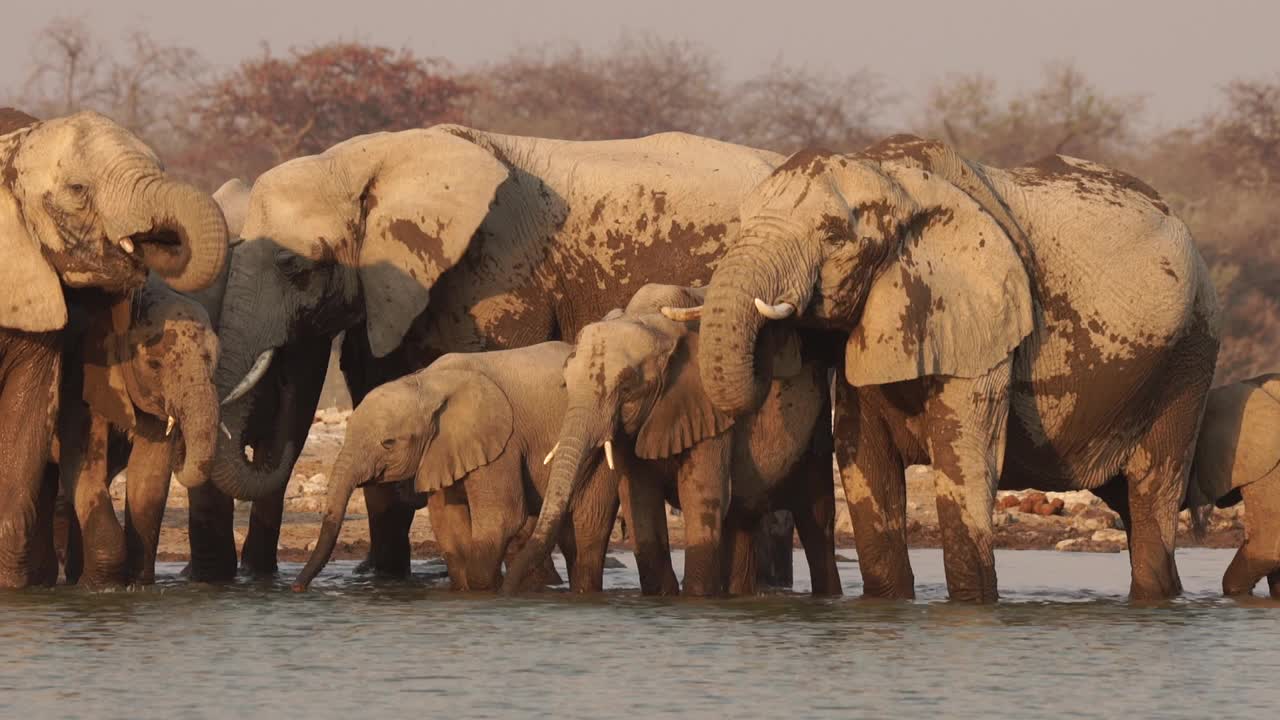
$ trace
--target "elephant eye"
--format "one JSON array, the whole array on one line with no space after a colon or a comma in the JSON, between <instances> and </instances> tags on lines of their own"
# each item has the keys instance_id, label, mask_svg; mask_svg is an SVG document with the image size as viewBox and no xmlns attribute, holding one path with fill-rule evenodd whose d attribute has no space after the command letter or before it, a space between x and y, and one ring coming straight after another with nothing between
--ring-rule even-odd
<instances>
[{"instance_id":1,"label":"elephant eye","mask_svg":"<svg viewBox=\"0 0 1280 720\"><path fill-rule=\"evenodd\" d=\"M280 250L276 252L275 259L276 264L280 271L288 278L295 279L305 275L311 268L311 262L305 258L286 250Z\"/></svg>"},{"instance_id":2,"label":"elephant eye","mask_svg":"<svg viewBox=\"0 0 1280 720\"><path fill-rule=\"evenodd\" d=\"M74 194L81 195L88 191L86 184L73 182L67 185L67 189Z\"/></svg>"},{"instance_id":3,"label":"elephant eye","mask_svg":"<svg viewBox=\"0 0 1280 720\"><path fill-rule=\"evenodd\" d=\"M395 438L389 438L383 440L381 444L386 449L391 449L395 444Z\"/></svg>"}]
</instances>

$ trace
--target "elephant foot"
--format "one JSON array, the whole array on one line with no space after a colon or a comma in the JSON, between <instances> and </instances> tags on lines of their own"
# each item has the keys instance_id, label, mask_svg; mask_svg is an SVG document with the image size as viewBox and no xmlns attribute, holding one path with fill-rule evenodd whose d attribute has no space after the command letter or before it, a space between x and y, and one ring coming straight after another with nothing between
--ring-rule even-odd
<instances>
[{"instance_id":1,"label":"elephant foot","mask_svg":"<svg viewBox=\"0 0 1280 720\"><path fill-rule=\"evenodd\" d=\"M354 568L353 573L357 575L368 575L374 572L374 562L372 556L367 556Z\"/></svg>"},{"instance_id":2,"label":"elephant foot","mask_svg":"<svg viewBox=\"0 0 1280 720\"><path fill-rule=\"evenodd\" d=\"M246 555L241 561L238 572L238 577L261 580L271 579L277 576L279 571L277 562L275 558L253 558Z\"/></svg>"}]
</instances>

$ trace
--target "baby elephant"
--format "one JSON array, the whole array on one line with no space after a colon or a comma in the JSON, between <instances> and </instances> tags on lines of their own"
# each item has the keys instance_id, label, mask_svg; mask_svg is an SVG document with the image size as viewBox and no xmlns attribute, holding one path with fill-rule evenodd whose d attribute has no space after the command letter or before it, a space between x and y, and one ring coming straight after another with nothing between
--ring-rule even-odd
<instances>
[{"instance_id":1,"label":"baby elephant","mask_svg":"<svg viewBox=\"0 0 1280 720\"><path fill-rule=\"evenodd\" d=\"M372 483L393 483L412 479L415 492L429 494L428 511L455 590L496 590L501 583L501 565L507 550L531 516L536 515L549 470L543 464L552 447L567 401L560 373L572 349L567 343L551 342L514 350L446 355L425 369L375 388L350 416L344 442L330 477L326 509L317 546L292 587L304 591L327 562L335 545L353 489ZM575 515L571 538L563 536L561 546L569 566L571 587L576 591L599 591L608 539L618 508L616 488L595 480L584 491L601 513Z\"/></svg>"},{"instance_id":2,"label":"baby elephant","mask_svg":"<svg viewBox=\"0 0 1280 720\"><path fill-rule=\"evenodd\" d=\"M126 582L152 583L160 531L172 474L186 487L197 487L207 481L218 433L219 405L213 378L218 355L218 341L205 311L197 302L174 291L153 275L127 306L128 330L118 336L105 332L108 321L92 322L82 316L82 305L72 305L72 330L87 326L90 330L72 333L66 347L57 443L62 493L74 507L77 530L68 539L67 579L95 587ZM123 531L112 509L107 483L123 466L127 455L125 527ZM128 443L108 443L114 429L116 436L127 434ZM122 454L108 454L109 447L122 448Z\"/></svg>"},{"instance_id":3,"label":"baby elephant","mask_svg":"<svg viewBox=\"0 0 1280 720\"><path fill-rule=\"evenodd\" d=\"M1280 599L1280 374L1267 374L1237 383L1216 388L1209 393L1188 491L1188 504L1194 507L1212 504L1227 507L1243 500L1245 507L1245 539L1223 576L1223 590L1226 595L1248 594L1262 577L1267 577L1272 597Z\"/></svg>"},{"instance_id":4,"label":"baby elephant","mask_svg":"<svg viewBox=\"0 0 1280 720\"><path fill-rule=\"evenodd\" d=\"M755 575L752 533L762 514L774 508L790 508L805 548L816 594L841 593L834 557L834 507L828 397L824 367L803 357L795 331L779 323L762 341L765 371L774 377L756 411L735 419L716 411L702 387L699 370L699 324L690 309L702 303L702 290L648 284L620 311L582 329L574 355L565 366L564 377L570 400L557 444L546 501L530 541L513 562L508 578L515 579L545 556L591 462L604 450L615 486L625 476L643 592L667 594L677 591L669 557L664 498L681 507L686 537L684 594L752 593ZM573 514L601 512L580 497L572 502Z\"/></svg>"}]
</instances>

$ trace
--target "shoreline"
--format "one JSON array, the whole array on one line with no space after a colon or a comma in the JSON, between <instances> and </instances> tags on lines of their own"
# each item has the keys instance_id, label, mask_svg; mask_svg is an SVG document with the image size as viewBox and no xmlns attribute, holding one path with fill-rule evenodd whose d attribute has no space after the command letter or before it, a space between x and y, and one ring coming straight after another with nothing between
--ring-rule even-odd
<instances>
[{"instance_id":1,"label":"shoreline","mask_svg":"<svg viewBox=\"0 0 1280 720\"><path fill-rule=\"evenodd\" d=\"M1067 552L1122 552L1128 545L1116 514L1090 492L1000 491L993 514L996 548L1023 550L1055 550ZM341 446L350 410L327 409L318 411L287 491L278 553L281 561L296 562L306 561L319 534L320 514L324 504L328 471ZM908 517L907 530L909 548L936 548L941 546L932 477L927 468L913 467L906 472ZM1243 505L1212 511L1205 535L1197 539L1190 531L1188 512L1180 514L1177 547L1237 548L1243 540ZM161 533L158 560L168 562L188 561L186 490L173 481ZM368 548L369 536L362 493L356 493L348 507L348 515L332 559L363 560ZM430 520L424 509L416 515L410 535L414 559L439 558L439 550L431 531ZM852 529L840 482L836 481L836 545L843 548L854 548ZM237 502L235 524L236 544L241 546L247 532L250 503ZM683 521L678 512L667 511L672 548L683 547ZM111 484L111 497L118 513L123 512L125 477ZM616 527L609 549L630 552L630 544Z\"/></svg>"}]
</instances>

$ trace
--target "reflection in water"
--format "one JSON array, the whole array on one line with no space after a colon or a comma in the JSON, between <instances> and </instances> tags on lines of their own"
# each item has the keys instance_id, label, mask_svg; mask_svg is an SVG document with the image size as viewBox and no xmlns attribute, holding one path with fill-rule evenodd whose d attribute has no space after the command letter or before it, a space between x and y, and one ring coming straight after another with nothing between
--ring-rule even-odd
<instances>
[{"instance_id":1,"label":"reflection in water","mask_svg":"<svg viewBox=\"0 0 1280 720\"><path fill-rule=\"evenodd\" d=\"M1259 598L1237 602L1217 597L1218 582L1231 552L1183 549L1178 560L1188 597L1157 607L1132 607L1124 598L1128 584L1127 555L998 552L1003 603L979 607L946 603L940 552L912 551L920 598L912 604L855 600L860 588L856 563L840 564L848 597L832 601L808 599L803 557L797 554L797 592L717 601L641 597L632 569L609 570L606 596L576 597L561 592L519 599L449 593L434 564L418 563L419 580L396 584L351 576L352 563L333 563L307 595L290 594L285 580L218 587L192 585L176 577L179 565L161 565L161 583L144 590L94 594L67 588L0 594L0 717L112 716L163 717L181 713L210 717L301 715L306 717L383 716L645 717L663 714L712 719L726 715L824 717L940 713L948 717L1043 714L1089 717L1202 717L1228 706L1235 713L1270 710L1280 659L1275 643L1276 603Z\"/></svg>"}]
</instances>

